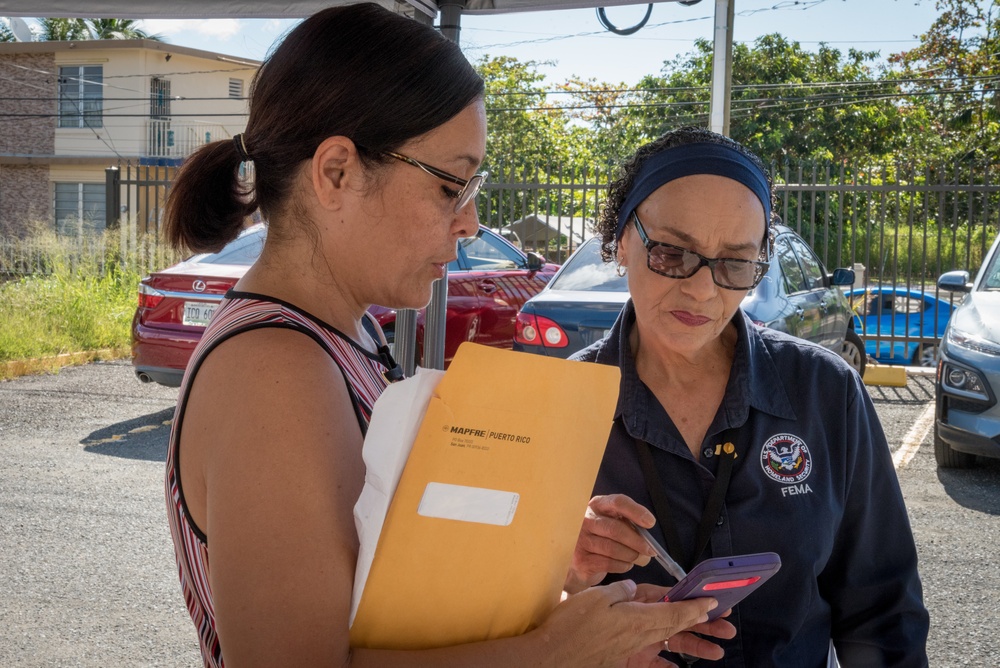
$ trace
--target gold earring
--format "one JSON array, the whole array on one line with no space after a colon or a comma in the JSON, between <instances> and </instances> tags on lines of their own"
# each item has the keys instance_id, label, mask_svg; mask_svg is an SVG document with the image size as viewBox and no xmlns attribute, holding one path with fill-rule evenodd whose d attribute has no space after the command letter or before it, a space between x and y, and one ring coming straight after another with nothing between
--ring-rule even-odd
<instances>
[{"instance_id":1,"label":"gold earring","mask_svg":"<svg viewBox=\"0 0 1000 668\"><path fill-rule=\"evenodd\" d=\"M622 277L626 276L626 267L616 263L616 272L617 276Z\"/></svg>"}]
</instances>

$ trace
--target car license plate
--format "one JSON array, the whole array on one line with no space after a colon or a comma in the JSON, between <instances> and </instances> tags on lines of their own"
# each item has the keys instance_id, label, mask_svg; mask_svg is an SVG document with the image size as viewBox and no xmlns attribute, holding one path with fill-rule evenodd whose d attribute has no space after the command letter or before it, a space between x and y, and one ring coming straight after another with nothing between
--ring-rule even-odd
<instances>
[{"instance_id":1,"label":"car license plate","mask_svg":"<svg viewBox=\"0 0 1000 668\"><path fill-rule=\"evenodd\" d=\"M183 317L182 322L186 326L206 327L218 306L217 303L196 302L186 301L184 305Z\"/></svg>"}]
</instances>

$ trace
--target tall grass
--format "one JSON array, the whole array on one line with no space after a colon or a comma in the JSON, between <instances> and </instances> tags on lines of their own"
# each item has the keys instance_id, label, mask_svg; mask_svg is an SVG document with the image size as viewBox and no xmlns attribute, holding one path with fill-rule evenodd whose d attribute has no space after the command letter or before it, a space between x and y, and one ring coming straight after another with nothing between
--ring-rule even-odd
<instances>
[{"instance_id":1,"label":"tall grass","mask_svg":"<svg viewBox=\"0 0 1000 668\"><path fill-rule=\"evenodd\" d=\"M117 234L107 232L102 236L91 236L86 239L59 237L49 232L36 233L26 244L32 248L36 270L33 274L9 280L0 286L0 362L46 356L62 353L104 349L127 350L130 344L130 322L136 306L137 287L142 274L129 254L122 252Z\"/></svg>"}]
</instances>

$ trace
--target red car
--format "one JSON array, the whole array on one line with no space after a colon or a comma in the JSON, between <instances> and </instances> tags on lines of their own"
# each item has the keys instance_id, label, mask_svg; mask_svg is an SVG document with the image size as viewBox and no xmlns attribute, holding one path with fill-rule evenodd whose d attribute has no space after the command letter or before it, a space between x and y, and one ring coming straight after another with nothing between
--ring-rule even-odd
<instances>
[{"instance_id":1,"label":"red car","mask_svg":"<svg viewBox=\"0 0 1000 668\"><path fill-rule=\"evenodd\" d=\"M143 279L139 286L139 303L132 322L132 361L139 380L179 387L185 367L210 318L228 290L234 286L260 254L267 228L259 224L246 229L240 236L217 253L197 255ZM456 260L449 264L445 346L445 366L452 359L460 343L467 341L508 349L513 346L515 316L523 304L545 286L559 267L534 253L525 253L488 228L480 227L478 235L459 241ZM395 310L373 305L370 310L382 326L389 341L393 341ZM422 349L424 314L422 310L417 316L417 340L418 360Z\"/></svg>"}]
</instances>

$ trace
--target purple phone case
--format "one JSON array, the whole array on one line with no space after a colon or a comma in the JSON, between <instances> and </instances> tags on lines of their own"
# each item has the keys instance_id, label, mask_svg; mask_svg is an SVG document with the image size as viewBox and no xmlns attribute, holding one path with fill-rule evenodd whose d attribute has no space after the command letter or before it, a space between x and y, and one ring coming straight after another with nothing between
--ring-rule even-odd
<instances>
[{"instance_id":1,"label":"purple phone case","mask_svg":"<svg viewBox=\"0 0 1000 668\"><path fill-rule=\"evenodd\" d=\"M719 602L718 607L709 612L709 620L715 619L727 610L733 607L777 572L782 564L777 554L769 552L708 559L695 566L684 579L679 582L667 593L664 600L675 601L703 597L713 597Z\"/></svg>"}]
</instances>

